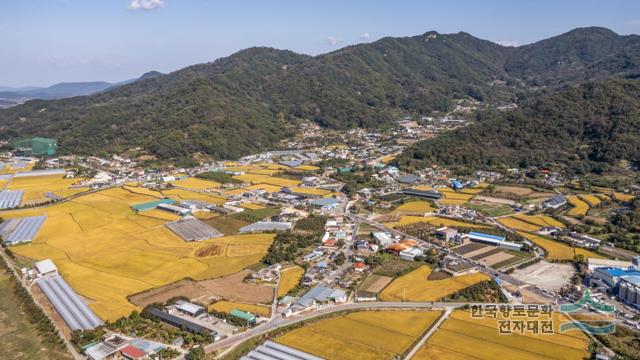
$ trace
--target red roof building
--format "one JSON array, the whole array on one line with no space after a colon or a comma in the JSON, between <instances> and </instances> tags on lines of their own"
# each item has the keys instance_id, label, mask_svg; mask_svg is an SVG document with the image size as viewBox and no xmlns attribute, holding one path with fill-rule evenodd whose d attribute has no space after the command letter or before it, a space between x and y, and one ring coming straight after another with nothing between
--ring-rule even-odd
<instances>
[{"instance_id":1,"label":"red roof building","mask_svg":"<svg viewBox=\"0 0 640 360\"><path fill-rule=\"evenodd\" d=\"M364 262L356 262L353 266L356 272L357 271L361 272L365 269L365 265L366 266Z\"/></svg>"},{"instance_id":2,"label":"red roof building","mask_svg":"<svg viewBox=\"0 0 640 360\"><path fill-rule=\"evenodd\" d=\"M144 359L146 357L146 353L143 351L133 346L130 345L120 350L121 354L126 358L132 360Z\"/></svg>"}]
</instances>

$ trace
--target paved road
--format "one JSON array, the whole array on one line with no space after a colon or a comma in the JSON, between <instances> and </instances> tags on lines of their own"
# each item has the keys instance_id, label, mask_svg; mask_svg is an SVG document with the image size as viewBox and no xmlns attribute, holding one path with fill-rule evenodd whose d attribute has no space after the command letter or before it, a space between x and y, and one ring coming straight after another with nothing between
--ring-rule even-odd
<instances>
[{"instance_id":1,"label":"paved road","mask_svg":"<svg viewBox=\"0 0 640 360\"><path fill-rule=\"evenodd\" d=\"M426 342L439 328L442 324L449 316L453 310L452 308L446 308L445 312L429 330L428 332L424 334L422 338L418 341L404 358L404 360L408 360L412 359L415 354L423 347Z\"/></svg>"},{"instance_id":2,"label":"paved road","mask_svg":"<svg viewBox=\"0 0 640 360\"><path fill-rule=\"evenodd\" d=\"M374 302L361 302L355 303L351 302L322 308L286 318L275 318L268 322L261 324L235 336L224 339L212 344L206 345L205 350L207 353L222 349L226 349L220 356L231 351L238 345L246 340L259 335L264 334L273 330L291 325L300 322L337 312L348 310L381 309L399 308L414 309L438 309L451 310L468 305L473 305L473 303L426 302L385 302L378 301ZM505 304L492 304L498 306ZM490 303L483 303L484 306Z\"/></svg>"}]
</instances>

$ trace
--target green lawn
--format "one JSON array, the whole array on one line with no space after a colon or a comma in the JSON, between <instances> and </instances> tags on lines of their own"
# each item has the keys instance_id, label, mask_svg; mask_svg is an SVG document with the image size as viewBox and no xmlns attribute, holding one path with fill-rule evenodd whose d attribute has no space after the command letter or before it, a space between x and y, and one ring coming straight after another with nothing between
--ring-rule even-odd
<instances>
[{"instance_id":1,"label":"green lawn","mask_svg":"<svg viewBox=\"0 0 640 360\"><path fill-rule=\"evenodd\" d=\"M2 268L0 271L0 358L13 359L71 359L71 355L52 351L42 344L36 330L23 313L11 287L10 278Z\"/></svg>"},{"instance_id":2,"label":"green lawn","mask_svg":"<svg viewBox=\"0 0 640 360\"><path fill-rule=\"evenodd\" d=\"M483 204L477 204L469 202L463 205L466 207L478 211L488 216L493 217L508 215L513 213L511 207L506 205L495 206Z\"/></svg>"}]
</instances>

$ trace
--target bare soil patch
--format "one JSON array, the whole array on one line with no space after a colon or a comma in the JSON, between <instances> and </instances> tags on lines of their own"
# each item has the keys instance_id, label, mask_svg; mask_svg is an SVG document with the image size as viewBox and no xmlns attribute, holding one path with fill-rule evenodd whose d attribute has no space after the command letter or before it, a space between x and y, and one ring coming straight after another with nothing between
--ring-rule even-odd
<instances>
[{"instance_id":1,"label":"bare soil patch","mask_svg":"<svg viewBox=\"0 0 640 360\"><path fill-rule=\"evenodd\" d=\"M129 299L132 303L142 307L157 302L165 302L173 297L182 296L204 304L208 304L218 300L224 299L232 301L256 304L257 303L270 303L273 298L274 287L242 282L244 278L252 272L245 270L228 276L201 281L196 281L189 279L182 280L169 285L131 296Z\"/></svg>"},{"instance_id":2,"label":"bare soil patch","mask_svg":"<svg viewBox=\"0 0 640 360\"><path fill-rule=\"evenodd\" d=\"M377 275L373 275L365 280L361 289L362 290L371 292L378 293L384 289L393 279L393 278L386 276Z\"/></svg>"},{"instance_id":3,"label":"bare soil patch","mask_svg":"<svg viewBox=\"0 0 640 360\"><path fill-rule=\"evenodd\" d=\"M573 265L567 264L552 263L545 261L541 261L523 269L516 269L511 275L516 278L525 282L553 291L559 291L564 286L569 283L575 271Z\"/></svg>"}]
</instances>

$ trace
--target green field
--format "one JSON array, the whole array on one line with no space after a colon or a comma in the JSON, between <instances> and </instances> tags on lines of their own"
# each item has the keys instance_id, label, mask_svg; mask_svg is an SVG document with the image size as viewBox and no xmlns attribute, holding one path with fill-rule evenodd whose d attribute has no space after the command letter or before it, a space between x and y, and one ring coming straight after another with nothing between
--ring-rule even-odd
<instances>
[{"instance_id":1,"label":"green field","mask_svg":"<svg viewBox=\"0 0 640 360\"><path fill-rule=\"evenodd\" d=\"M492 217L502 216L509 215L513 213L512 208L506 205L494 206L487 204L482 204L469 202L463 205L470 209L472 209Z\"/></svg>"},{"instance_id":2,"label":"green field","mask_svg":"<svg viewBox=\"0 0 640 360\"><path fill-rule=\"evenodd\" d=\"M0 354L0 358L23 359L72 359L70 354L56 352L48 349L49 347L41 342L35 327L30 323L21 309L18 300L14 295L10 278L3 269L0 272Z\"/></svg>"}]
</instances>

